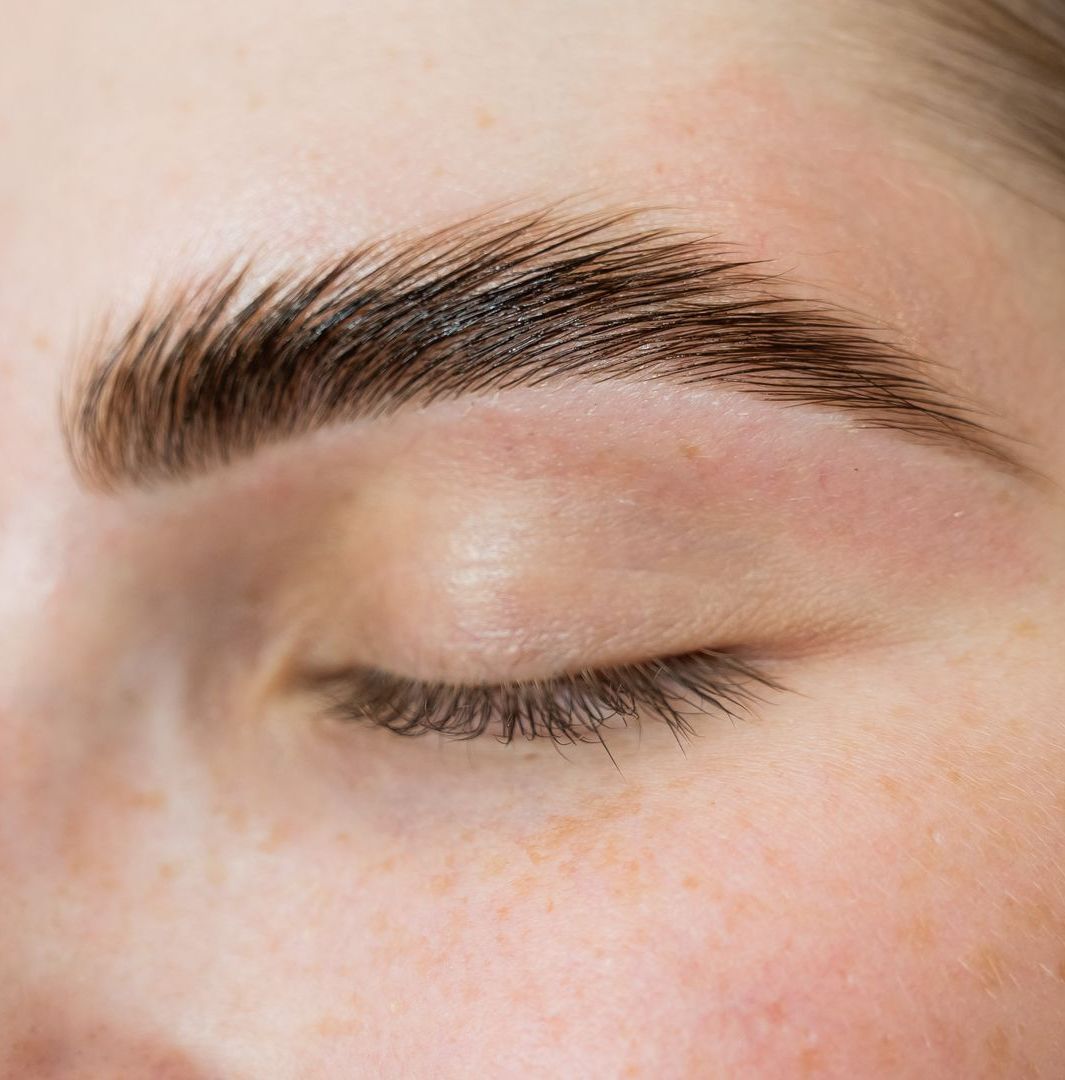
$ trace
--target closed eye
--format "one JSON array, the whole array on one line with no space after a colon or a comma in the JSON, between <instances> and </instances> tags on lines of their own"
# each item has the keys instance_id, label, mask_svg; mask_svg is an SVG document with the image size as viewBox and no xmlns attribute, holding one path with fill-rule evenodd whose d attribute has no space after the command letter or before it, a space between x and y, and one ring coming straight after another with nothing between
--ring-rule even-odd
<instances>
[{"instance_id":1,"label":"closed eye","mask_svg":"<svg viewBox=\"0 0 1065 1080\"><path fill-rule=\"evenodd\" d=\"M655 719L665 723L680 742L693 737L697 718L713 714L735 719L749 714L765 689L782 690L781 684L733 654L707 649L620 666L580 671L547 679L468 685L423 682L360 667L314 677L314 684L326 699L329 716L342 720L366 722L401 735L419 735L434 732L462 740L488 735L508 744L518 740L548 739L557 744L602 741L604 731Z\"/></svg>"}]
</instances>

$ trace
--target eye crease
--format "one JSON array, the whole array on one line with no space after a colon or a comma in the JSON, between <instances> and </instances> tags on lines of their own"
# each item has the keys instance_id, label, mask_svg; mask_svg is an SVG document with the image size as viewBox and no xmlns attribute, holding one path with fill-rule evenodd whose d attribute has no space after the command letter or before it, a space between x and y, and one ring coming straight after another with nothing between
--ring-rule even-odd
<instances>
[{"instance_id":1,"label":"eye crease","mask_svg":"<svg viewBox=\"0 0 1065 1080\"><path fill-rule=\"evenodd\" d=\"M584 670L536 681L465 685L421 682L370 669L356 669L313 676L309 681L327 703L327 714L336 720L365 722L400 735L413 736L434 732L463 741L489 735L504 743L545 739L559 745L603 741L603 732L652 720L664 722L680 743L697 735L696 719L712 714L732 720L748 716L767 690L784 691L782 684L737 656L710 649L618 666Z\"/></svg>"}]
</instances>

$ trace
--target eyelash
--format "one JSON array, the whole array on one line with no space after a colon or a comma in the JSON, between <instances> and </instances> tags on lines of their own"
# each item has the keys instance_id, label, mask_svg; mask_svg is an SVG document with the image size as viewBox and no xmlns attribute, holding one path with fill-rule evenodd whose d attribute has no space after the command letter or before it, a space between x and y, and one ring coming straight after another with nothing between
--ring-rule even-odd
<instances>
[{"instance_id":1,"label":"eyelash","mask_svg":"<svg viewBox=\"0 0 1065 1080\"><path fill-rule=\"evenodd\" d=\"M651 716L665 722L679 742L689 739L696 733L691 718L712 713L734 720L750 713L753 705L762 700L759 691L783 689L776 681L731 654L711 650L701 650L681 655L596 670L589 670L543 680L489 685L458 685L422 682L367 669L327 678L322 688L328 699L330 715L340 720L368 722L406 737L434 732L458 739L470 739L491 733L502 743L545 738L558 745L602 741L602 730L636 724Z\"/></svg>"}]
</instances>

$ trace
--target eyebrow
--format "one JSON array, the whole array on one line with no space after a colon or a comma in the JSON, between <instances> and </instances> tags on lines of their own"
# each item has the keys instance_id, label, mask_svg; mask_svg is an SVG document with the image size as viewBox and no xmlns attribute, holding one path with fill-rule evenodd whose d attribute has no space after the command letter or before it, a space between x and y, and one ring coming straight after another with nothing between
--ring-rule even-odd
<instances>
[{"instance_id":1,"label":"eyebrow","mask_svg":"<svg viewBox=\"0 0 1065 1080\"><path fill-rule=\"evenodd\" d=\"M501 218L483 214L426 234L372 242L305 271L289 271L254 286L251 266L230 267L205 280L150 299L117 338L104 333L79 363L61 406L63 429L73 465L87 487L110 491L189 479L282 441L358 419L384 417L404 407L574 379L667 381L684 385L719 383L777 402L847 412L860 426L892 429L916 439L947 445L1001 464L1015 462L975 409L937 385L936 365L891 343L879 330L819 301L791 298L785 280L761 262L739 259L717 239L651 223L638 211L579 216L551 209Z\"/></svg>"}]
</instances>

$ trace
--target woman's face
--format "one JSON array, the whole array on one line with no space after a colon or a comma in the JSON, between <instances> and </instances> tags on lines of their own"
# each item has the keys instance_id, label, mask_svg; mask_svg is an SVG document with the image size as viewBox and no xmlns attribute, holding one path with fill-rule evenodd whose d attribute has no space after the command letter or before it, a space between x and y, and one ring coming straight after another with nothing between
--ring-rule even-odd
<instances>
[{"instance_id":1,"label":"woman's face","mask_svg":"<svg viewBox=\"0 0 1065 1080\"><path fill-rule=\"evenodd\" d=\"M947 152L949 121L907 113L891 97L912 78L899 45L840 5L770 3L282 4L269 0L173 5L103 1L20 5L0 46L4 163L0 186L0 858L5 1076L1051 1077L1065 1073L1065 604L1065 374L1062 363L1065 227L1043 200L1020 196L1021 166ZM773 400L738 382L576 378L398 408L167 481L102 487L69 458L59 401L81 392L70 371L120 334L144 304L253 258L256 284L398 233L408 237L550 205L562 216L662 207L780 279L783 295L821 302L928 360L946 400L972 402L1022 470L972 446L954 423L932 438L863 426L854 406ZM768 669L773 682L732 719L709 707L679 739L660 715L587 741L403 738L364 721L336 722L290 670L301 663L360 664L412 679L477 684L514 682L726 648Z\"/></svg>"}]
</instances>

